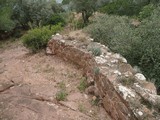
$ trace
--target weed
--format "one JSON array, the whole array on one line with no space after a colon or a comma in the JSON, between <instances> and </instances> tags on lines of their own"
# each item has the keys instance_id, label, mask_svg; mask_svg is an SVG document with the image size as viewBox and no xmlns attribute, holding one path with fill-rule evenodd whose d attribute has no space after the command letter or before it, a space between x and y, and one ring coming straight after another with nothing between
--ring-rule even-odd
<instances>
[{"instance_id":1,"label":"weed","mask_svg":"<svg viewBox=\"0 0 160 120\"><path fill-rule=\"evenodd\" d=\"M66 98L68 94L65 92L67 91L61 90L57 92L56 97L56 98L58 101L62 101L66 100Z\"/></svg>"},{"instance_id":2,"label":"weed","mask_svg":"<svg viewBox=\"0 0 160 120\"><path fill-rule=\"evenodd\" d=\"M100 69L97 67L96 66L93 70L95 75L98 75L100 73Z\"/></svg>"},{"instance_id":3,"label":"weed","mask_svg":"<svg viewBox=\"0 0 160 120\"><path fill-rule=\"evenodd\" d=\"M87 86L87 82L85 77L82 77L79 85L78 88L81 92L84 92Z\"/></svg>"},{"instance_id":4,"label":"weed","mask_svg":"<svg viewBox=\"0 0 160 120\"><path fill-rule=\"evenodd\" d=\"M123 84L121 85L128 86L132 86L133 85L135 81L134 77L130 77L126 78L127 77L123 77L119 79L121 80L119 81Z\"/></svg>"},{"instance_id":5,"label":"weed","mask_svg":"<svg viewBox=\"0 0 160 120\"><path fill-rule=\"evenodd\" d=\"M101 49L96 47L92 47L94 48L90 48L89 51L91 51L94 56L100 56L102 53Z\"/></svg>"},{"instance_id":6,"label":"weed","mask_svg":"<svg viewBox=\"0 0 160 120\"><path fill-rule=\"evenodd\" d=\"M66 86L64 82L63 81L59 83L59 88L62 90L66 90Z\"/></svg>"},{"instance_id":7,"label":"weed","mask_svg":"<svg viewBox=\"0 0 160 120\"><path fill-rule=\"evenodd\" d=\"M84 113L85 111L85 107L81 104L79 104L78 109L80 112Z\"/></svg>"},{"instance_id":8,"label":"weed","mask_svg":"<svg viewBox=\"0 0 160 120\"><path fill-rule=\"evenodd\" d=\"M97 99L92 99L91 102L92 105L98 106L98 104L100 100L99 98L95 98Z\"/></svg>"}]
</instances>

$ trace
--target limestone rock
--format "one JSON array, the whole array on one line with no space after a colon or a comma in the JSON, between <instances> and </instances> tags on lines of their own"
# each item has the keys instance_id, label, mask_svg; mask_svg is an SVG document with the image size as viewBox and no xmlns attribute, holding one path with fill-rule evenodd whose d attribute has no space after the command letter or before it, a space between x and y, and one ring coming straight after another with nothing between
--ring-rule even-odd
<instances>
[{"instance_id":1,"label":"limestone rock","mask_svg":"<svg viewBox=\"0 0 160 120\"><path fill-rule=\"evenodd\" d=\"M135 77L137 80L146 81L146 79L144 75L140 73L137 73L136 75L135 73Z\"/></svg>"},{"instance_id":2,"label":"limestone rock","mask_svg":"<svg viewBox=\"0 0 160 120\"><path fill-rule=\"evenodd\" d=\"M101 57L97 56L96 58L95 56L95 61L99 64L104 64L108 61L107 60Z\"/></svg>"},{"instance_id":3,"label":"limestone rock","mask_svg":"<svg viewBox=\"0 0 160 120\"><path fill-rule=\"evenodd\" d=\"M126 101L127 97L133 97L134 98L135 97L135 93L134 93L129 89L125 87L120 85L119 88L120 92L124 93L123 94L123 97Z\"/></svg>"}]
</instances>

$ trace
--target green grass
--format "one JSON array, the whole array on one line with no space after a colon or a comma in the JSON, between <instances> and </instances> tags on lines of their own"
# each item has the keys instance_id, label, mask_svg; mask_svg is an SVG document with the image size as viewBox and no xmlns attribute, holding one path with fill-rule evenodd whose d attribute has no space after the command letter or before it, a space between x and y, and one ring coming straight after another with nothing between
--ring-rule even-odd
<instances>
[{"instance_id":1,"label":"green grass","mask_svg":"<svg viewBox=\"0 0 160 120\"><path fill-rule=\"evenodd\" d=\"M84 106L81 104L78 105L78 110L83 113L86 111Z\"/></svg>"},{"instance_id":2,"label":"green grass","mask_svg":"<svg viewBox=\"0 0 160 120\"><path fill-rule=\"evenodd\" d=\"M63 81L59 83L58 82L58 86L60 89L56 94L56 99L59 101L65 101L67 97L68 93L66 91L66 86L64 82Z\"/></svg>"},{"instance_id":3,"label":"green grass","mask_svg":"<svg viewBox=\"0 0 160 120\"><path fill-rule=\"evenodd\" d=\"M87 82L85 77L82 77L80 81L79 86L77 88L82 92L84 92L87 87Z\"/></svg>"},{"instance_id":4,"label":"green grass","mask_svg":"<svg viewBox=\"0 0 160 120\"><path fill-rule=\"evenodd\" d=\"M56 95L56 99L59 101L63 101L66 100L67 95L68 95L66 91L62 90L61 90L59 91L58 91Z\"/></svg>"},{"instance_id":5,"label":"green grass","mask_svg":"<svg viewBox=\"0 0 160 120\"><path fill-rule=\"evenodd\" d=\"M91 51L94 56L100 56L102 53L101 49L96 47L92 47L94 48L90 48L89 51Z\"/></svg>"}]
</instances>

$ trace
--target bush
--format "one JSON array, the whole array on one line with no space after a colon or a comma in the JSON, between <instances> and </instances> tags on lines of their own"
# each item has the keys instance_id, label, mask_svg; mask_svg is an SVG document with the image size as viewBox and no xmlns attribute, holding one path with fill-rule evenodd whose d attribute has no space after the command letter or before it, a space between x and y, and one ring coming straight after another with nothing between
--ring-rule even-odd
<instances>
[{"instance_id":1,"label":"bush","mask_svg":"<svg viewBox=\"0 0 160 120\"><path fill-rule=\"evenodd\" d=\"M65 20L61 15L58 14L52 15L51 18L50 17L46 24L49 25L54 25L61 24L63 27L66 23Z\"/></svg>"},{"instance_id":2,"label":"bush","mask_svg":"<svg viewBox=\"0 0 160 120\"><path fill-rule=\"evenodd\" d=\"M51 35L54 34L60 30L61 30L61 25L59 24L60 25L53 26L49 27L51 26L46 26L41 28L37 28L27 31L29 32L22 37L22 38L24 46L25 46L30 49L33 53L35 53L42 49L46 47L47 44L49 39L50 39Z\"/></svg>"},{"instance_id":3,"label":"bush","mask_svg":"<svg viewBox=\"0 0 160 120\"><path fill-rule=\"evenodd\" d=\"M73 26L73 27L76 31L76 29L81 29L85 27L85 25L82 20L83 19L79 19L77 20L73 20L73 24L72 22Z\"/></svg>"},{"instance_id":4,"label":"bush","mask_svg":"<svg viewBox=\"0 0 160 120\"><path fill-rule=\"evenodd\" d=\"M152 13L155 8L156 7L152 4L150 4L145 6L144 6L139 14L139 19L142 20L150 16L151 16Z\"/></svg>"},{"instance_id":5,"label":"bush","mask_svg":"<svg viewBox=\"0 0 160 120\"><path fill-rule=\"evenodd\" d=\"M94 48L90 48L89 51L91 51L94 56L100 56L102 53L101 49L96 47L92 47Z\"/></svg>"},{"instance_id":6,"label":"bush","mask_svg":"<svg viewBox=\"0 0 160 120\"><path fill-rule=\"evenodd\" d=\"M95 22L88 27L87 30L92 36L96 42L100 42L109 46L113 51L117 51L121 52L122 55L126 54L126 53L130 48L131 45L128 44L132 44L132 38L131 40L127 38L129 38L134 37L132 28L130 24L129 25L130 21L128 18L129 17L112 16L104 15L99 17L95 20L98 22Z\"/></svg>"},{"instance_id":7,"label":"bush","mask_svg":"<svg viewBox=\"0 0 160 120\"><path fill-rule=\"evenodd\" d=\"M160 47L160 13L160 7L159 7L154 10L152 15L146 20L142 21L142 25L138 28L137 32L138 32L141 39L141 48L143 53L140 59L140 66L145 75L154 80L155 83L157 87L160 86L160 73L159 75L160 67L160 53L159 55Z\"/></svg>"},{"instance_id":8,"label":"bush","mask_svg":"<svg viewBox=\"0 0 160 120\"><path fill-rule=\"evenodd\" d=\"M128 17L112 16L104 15L96 19L96 21L92 24L88 26L87 30L97 42L100 42L104 44L109 46L112 51L117 52L126 57L130 64L135 65L140 67L142 72L146 76L151 80L154 81L156 86L160 86L160 73L159 75L160 67L160 53L159 55L160 47L160 20L159 22L160 16L160 7L159 7L155 10L154 10L152 15L146 19L142 21L140 26L137 28L133 28L135 27L131 26L130 21Z\"/></svg>"},{"instance_id":9,"label":"bush","mask_svg":"<svg viewBox=\"0 0 160 120\"><path fill-rule=\"evenodd\" d=\"M4 5L0 2L0 31L6 31L4 32L11 31L15 28L16 23L15 25L15 23L11 18L12 12L12 8L9 6L5 5L6 4L8 3L4 3Z\"/></svg>"},{"instance_id":10,"label":"bush","mask_svg":"<svg viewBox=\"0 0 160 120\"><path fill-rule=\"evenodd\" d=\"M111 14L121 15L125 15L129 16L138 15L142 7L147 4L147 2L131 0L115 0L115 1L108 3L107 4L100 8L100 12Z\"/></svg>"}]
</instances>

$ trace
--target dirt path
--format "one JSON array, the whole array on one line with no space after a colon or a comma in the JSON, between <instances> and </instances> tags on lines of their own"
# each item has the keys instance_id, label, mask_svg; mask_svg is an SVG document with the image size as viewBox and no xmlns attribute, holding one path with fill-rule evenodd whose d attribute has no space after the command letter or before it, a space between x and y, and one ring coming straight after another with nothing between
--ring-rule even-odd
<instances>
[{"instance_id":1,"label":"dirt path","mask_svg":"<svg viewBox=\"0 0 160 120\"><path fill-rule=\"evenodd\" d=\"M78 67L66 62L55 56L47 56L42 52L34 55L28 54L28 50L22 46L20 42L15 42L0 48L0 120L110 120L102 107L95 106L91 104L92 96L81 93L77 87L82 79L82 72ZM65 87L65 90L68 95L65 101L57 102L56 97L56 93Z\"/></svg>"}]
</instances>

